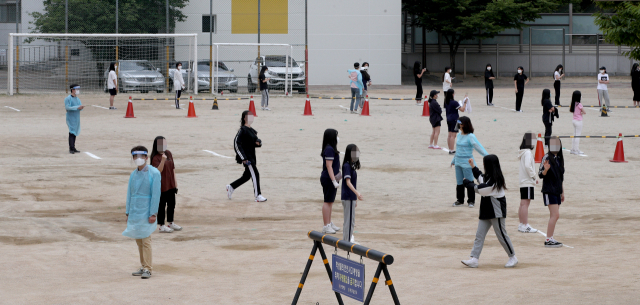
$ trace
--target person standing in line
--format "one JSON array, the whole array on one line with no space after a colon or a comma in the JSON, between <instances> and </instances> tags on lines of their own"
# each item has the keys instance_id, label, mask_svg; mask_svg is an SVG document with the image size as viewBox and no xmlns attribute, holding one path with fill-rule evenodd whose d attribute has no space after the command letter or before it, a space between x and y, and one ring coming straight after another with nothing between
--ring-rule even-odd
<instances>
[{"instance_id":1,"label":"person standing in line","mask_svg":"<svg viewBox=\"0 0 640 305\"><path fill-rule=\"evenodd\" d=\"M340 230L340 227L335 226L331 220L332 207L337 193L337 189L339 185L338 181L342 178L342 174L340 172L340 153L337 148L337 145L339 141L338 135L338 131L334 129L326 129L324 133L323 138L321 157L323 158L322 169L320 180L321 185L323 189L324 201L322 209L323 221L323 226L322 233L333 234Z\"/></svg>"},{"instance_id":2,"label":"person standing in line","mask_svg":"<svg viewBox=\"0 0 640 305\"><path fill-rule=\"evenodd\" d=\"M354 65L354 69L350 69L348 70L350 82L352 100L351 101L351 105L350 107L351 113L358 113L358 107L361 103L362 92L363 88L362 75L359 70L360 65L357 61Z\"/></svg>"},{"instance_id":3,"label":"person standing in line","mask_svg":"<svg viewBox=\"0 0 640 305\"><path fill-rule=\"evenodd\" d=\"M513 268L518 264L513 245L507 233L505 221L507 216L507 204L504 191L507 190L505 181L497 155L488 155L483 158L484 169L486 173L484 175L475 165L473 159L468 159L468 163L473 169L473 175L477 179L479 184L475 185L472 180L464 179L465 188L472 189L481 195L481 201L479 213L479 222L473 248L469 260L463 260L462 263L467 266L473 268L477 268L479 264L479 257L482 251L485 239L489 229L493 226L495 234L509 258L504 268Z\"/></svg>"},{"instance_id":4,"label":"person standing in line","mask_svg":"<svg viewBox=\"0 0 640 305\"><path fill-rule=\"evenodd\" d=\"M422 77L426 70L426 68L421 68L421 62L417 61L414 64L413 72L414 76L414 80L417 88L416 97L416 103L417 107L423 105L421 104L423 93L422 81Z\"/></svg>"},{"instance_id":5,"label":"person standing in line","mask_svg":"<svg viewBox=\"0 0 640 305\"><path fill-rule=\"evenodd\" d=\"M444 73L442 78L443 84L443 91L445 94L445 100L448 90L452 88L452 79L450 75L451 71L452 71L450 67L446 66L448 67L445 67L445 73Z\"/></svg>"},{"instance_id":6,"label":"person standing in line","mask_svg":"<svg viewBox=\"0 0 640 305\"><path fill-rule=\"evenodd\" d=\"M580 136L582 131L583 123L583 115L586 114L581 103L581 92L577 90L573 92L571 104L570 108L570 112L573 113L573 118L572 122L574 127L574 136ZM572 139L572 147L571 154L581 155L585 153L579 150L579 145L580 139L576 137Z\"/></svg>"},{"instance_id":7,"label":"person standing in line","mask_svg":"<svg viewBox=\"0 0 640 305\"><path fill-rule=\"evenodd\" d=\"M493 81L495 78L495 76L492 70L491 64L487 64L486 67L484 74L485 83L486 95L486 101L488 106L493 106L492 102L493 98L493 90L494 88Z\"/></svg>"},{"instance_id":8,"label":"person standing in line","mask_svg":"<svg viewBox=\"0 0 640 305\"><path fill-rule=\"evenodd\" d=\"M180 106L180 98L182 91L185 87L185 83L182 74L181 67L182 69L182 63L177 61L176 66L176 70L174 70L173 80L173 84L175 93L175 99L176 109L181 109Z\"/></svg>"},{"instance_id":9,"label":"person standing in line","mask_svg":"<svg viewBox=\"0 0 640 305\"><path fill-rule=\"evenodd\" d=\"M178 193L177 182L175 175L175 168L172 154L167 148L167 140L161 136L157 136L154 140L151 156L150 157L152 166L156 167L161 174L161 193L157 219L160 233L169 233L182 230L183 228L173 222L176 203L176 194ZM165 208L166 210L166 219L169 225L165 225Z\"/></svg>"},{"instance_id":10,"label":"person standing in line","mask_svg":"<svg viewBox=\"0 0 640 305\"><path fill-rule=\"evenodd\" d=\"M535 134L528 132L523 137L518 155L519 161L519 180L521 200L518 214L519 220L518 231L524 233L536 233L538 230L531 227L528 222L528 210L530 203L530 201L534 199L534 187L538 182L536 179L536 174L535 161L531 151L534 149Z\"/></svg>"},{"instance_id":11,"label":"person standing in line","mask_svg":"<svg viewBox=\"0 0 640 305\"><path fill-rule=\"evenodd\" d=\"M514 77L514 81L516 97L516 112L523 112L521 109L522 99L523 101L524 90L525 86L529 81L528 77L523 73L524 69L522 66L519 66L517 72L517 73Z\"/></svg>"},{"instance_id":12,"label":"person standing in line","mask_svg":"<svg viewBox=\"0 0 640 305\"><path fill-rule=\"evenodd\" d=\"M251 179L253 182L255 201L258 202L264 202L268 200L262 196L260 186L260 177L257 167L256 148L262 147L262 142L257 136L258 132L251 127L254 120L254 116L249 110L244 110L241 116L241 126L234 139L234 149L236 153L236 163L244 165L244 172L242 176L230 184L226 186L228 198L231 199L234 191L236 189Z\"/></svg>"},{"instance_id":13,"label":"person standing in line","mask_svg":"<svg viewBox=\"0 0 640 305\"><path fill-rule=\"evenodd\" d=\"M352 243L356 243L353 235L355 224L355 209L357 206L357 200L363 200L362 194L358 192L356 188L357 184L357 174L356 170L360 169L360 164L359 160L360 152L358 148L355 144L349 144L346 148L344 161L342 167L343 179L342 184L341 199L343 206L344 220L343 229L343 240L348 241Z\"/></svg>"},{"instance_id":14,"label":"person standing in line","mask_svg":"<svg viewBox=\"0 0 640 305\"><path fill-rule=\"evenodd\" d=\"M556 68L554 72L554 79L555 99L555 104L556 106L560 106L560 96L561 80L564 76L563 70L563 66L561 64L556 67Z\"/></svg>"},{"instance_id":15,"label":"person standing in line","mask_svg":"<svg viewBox=\"0 0 640 305\"><path fill-rule=\"evenodd\" d=\"M65 98L64 102L66 111L66 121L69 131L69 150L70 154L80 153L75 146L76 138L80 133L80 113L84 108L81 103L80 99L76 96L80 93L80 86L76 84L72 84L70 87L71 94Z\"/></svg>"},{"instance_id":16,"label":"person standing in line","mask_svg":"<svg viewBox=\"0 0 640 305\"><path fill-rule=\"evenodd\" d=\"M360 71L362 75L363 89L363 96L366 97L368 96L368 88L371 84L371 78L368 72L369 64L368 62L364 62ZM362 108L364 103L361 98L361 103L360 107Z\"/></svg>"},{"instance_id":17,"label":"person standing in line","mask_svg":"<svg viewBox=\"0 0 640 305\"><path fill-rule=\"evenodd\" d=\"M110 94L110 105L109 109L111 110L115 110L118 109L114 107L114 99L117 94L118 90L117 78L116 69L116 65L113 61L110 65L107 83L107 87Z\"/></svg>"},{"instance_id":18,"label":"person standing in line","mask_svg":"<svg viewBox=\"0 0 640 305\"><path fill-rule=\"evenodd\" d=\"M454 89L449 89L445 95L444 106L446 111L446 115L448 130L448 136L447 140L449 152L450 156L456 153L454 145L455 147L456 136L458 132L457 123L459 116L458 110L464 112L466 109L466 103L462 103L462 105L458 102L454 100L455 93Z\"/></svg>"},{"instance_id":19,"label":"person standing in line","mask_svg":"<svg viewBox=\"0 0 640 305\"><path fill-rule=\"evenodd\" d=\"M261 69L259 76L260 89L261 93L261 104L262 110L266 110L269 111L270 109L268 108L269 100L269 92L268 83L270 79L271 78L266 78L266 71L268 71L268 68L265 64Z\"/></svg>"},{"instance_id":20,"label":"person standing in line","mask_svg":"<svg viewBox=\"0 0 640 305\"><path fill-rule=\"evenodd\" d=\"M142 279L147 279L151 277L152 271L152 258L151 235L156 229L158 207L161 194L161 176L159 171L154 166L146 165L148 150L143 146L136 146L131 150L131 154L137 168L131 173L128 185L126 203L127 228L121 235L135 239L138 247L140 258L141 268L131 274L134 276L141 276Z\"/></svg>"},{"instance_id":21,"label":"person standing in line","mask_svg":"<svg viewBox=\"0 0 640 305\"><path fill-rule=\"evenodd\" d=\"M562 152L562 144L559 138L553 137L550 142L548 153L542 159L538 174L539 178L543 180L542 191L544 205L549 208L550 214L547 231L547 237L544 243L545 247L558 248L564 245L553 238L557 221L559 218L559 208L561 204L565 199L564 194L563 183L565 170L564 165L564 160Z\"/></svg>"},{"instance_id":22,"label":"person standing in line","mask_svg":"<svg viewBox=\"0 0 640 305\"><path fill-rule=\"evenodd\" d=\"M437 144L439 136L441 126L441 122L443 119L441 115L442 114L442 110L440 106L437 101L438 95L440 92L433 89L430 93L428 102L429 104L429 109L430 117L429 119L432 126L432 133L430 139L430 144L428 148L435 149L442 149Z\"/></svg>"},{"instance_id":23,"label":"person standing in line","mask_svg":"<svg viewBox=\"0 0 640 305\"><path fill-rule=\"evenodd\" d=\"M606 108L608 112L611 112L610 105L608 90L608 85L610 80L608 75L606 72L606 67L602 66L599 71L598 78L598 83L597 88L599 104L600 106L604 106L606 102Z\"/></svg>"},{"instance_id":24,"label":"person standing in line","mask_svg":"<svg viewBox=\"0 0 640 305\"><path fill-rule=\"evenodd\" d=\"M632 67L631 72L630 74L632 79L632 83L631 83L634 94L633 98L634 106L640 106L640 67L638 63L634 63Z\"/></svg>"},{"instance_id":25,"label":"person standing in line","mask_svg":"<svg viewBox=\"0 0 640 305\"><path fill-rule=\"evenodd\" d=\"M545 145L548 146L549 144L549 140L551 136L552 132L552 127L555 117L559 117L559 115L556 107L553 106L550 100L550 89L544 89L542 94L541 103L543 107L543 113L542 120L545 127Z\"/></svg>"},{"instance_id":26,"label":"person standing in line","mask_svg":"<svg viewBox=\"0 0 640 305\"><path fill-rule=\"evenodd\" d=\"M474 178L471 165L469 167L469 159L473 159L473 151L474 149L483 156L487 156L488 153L473 134L474 130L471 120L468 117L464 116L458 119L460 133L456 141L456 151L451 163L451 167L455 166L456 182L457 182L456 193L457 200L453 204L454 207L459 207L464 206L464 193L465 187L463 182L464 178L473 182ZM467 188L468 197L468 201L467 201L469 208L473 208L475 204L475 194L473 189Z\"/></svg>"}]
</instances>

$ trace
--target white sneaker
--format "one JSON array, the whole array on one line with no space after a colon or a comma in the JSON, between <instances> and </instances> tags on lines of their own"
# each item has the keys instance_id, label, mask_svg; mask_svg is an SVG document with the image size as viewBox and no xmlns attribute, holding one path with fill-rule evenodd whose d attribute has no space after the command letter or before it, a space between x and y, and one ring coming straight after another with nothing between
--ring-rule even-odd
<instances>
[{"instance_id":1,"label":"white sneaker","mask_svg":"<svg viewBox=\"0 0 640 305\"><path fill-rule=\"evenodd\" d=\"M166 226L175 231L178 231L182 230L182 227L174 223L171 223Z\"/></svg>"},{"instance_id":2,"label":"white sneaker","mask_svg":"<svg viewBox=\"0 0 640 305\"><path fill-rule=\"evenodd\" d=\"M270 111L271 109L267 107L265 107L264 110Z\"/></svg>"},{"instance_id":3,"label":"white sneaker","mask_svg":"<svg viewBox=\"0 0 640 305\"><path fill-rule=\"evenodd\" d=\"M461 262L465 265L471 268L477 268L479 262L477 258L472 257L468 260L462 260Z\"/></svg>"},{"instance_id":4,"label":"white sneaker","mask_svg":"<svg viewBox=\"0 0 640 305\"><path fill-rule=\"evenodd\" d=\"M442 149L440 146L436 145L432 147L434 148L432 149Z\"/></svg>"},{"instance_id":5,"label":"white sneaker","mask_svg":"<svg viewBox=\"0 0 640 305\"><path fill-rule=\"evenodd\" d=\"M524 233L535 233L539 230L533 228L528 224L520 224L518 228L518 231Z\"/></svg>"},{"instance_id":6,"label":"white sneaker","mask_svg":"<svg viewBox=\"0 0 640 305\"><path fill-rule=\"evenodd\" d=\"M510 257L508 261L505 265L505 268L511 268L515 267L518 263L518 261L516 257L514 256L512 257Z\"/></svg>"},{"instance_id":7,"label":"white sneaker","mask_svg":"<svg viewBox=\"0 0 640 305\"><path fill-rule=\"evenodd\" d=\"M232 199L232 193L234 192L234 188L229 185L226 186L228 197L228 199Z\"/></svg>"},{"instance_id":8,"label":"white sneaker","mask_svg":"<svg viewBox=\"0 0 640 305\"><path fill-rule=\"evenodd\" d=\"M258 195L255 200L257 202L263 202L267 201L267 199L261 195Z\"/></svg>"},{"instance_id":9,"label":"white sneaker","mask_svg":"<svg viewBox=\"0 0 640 305\"><path fill-rule=\"evenodd\" d=\"M580 155L584 155L585 153L582 151L578 151Z\"/></svg>"},{"instance_id":10,"label":"white sneaker","mask_svg":"<svg viewBox=\"0 0 640 305\"><path fill-rule=\"evenodd\" d=\"M578 155L581 154L577 151L572 150L571 149L570 154Z\"/></svg>"},{"instance_id":11,"label":"white sneaker","mask_svg":"<svg viewBox=\"0 0 640 305\"><path fill-rule=\"evenodd\" d=\"M434 145L429 145L428 147L429 149L433 149L434 147Z\"/></svg>"},{"instance_id":12,"label":"white sneaker","mask_svg":"<svg viewBox=\"0 0 640 305\"><path fill-rule=\"evenodd\" d=\"M161 225L159 229L159 233L172 233L174 230L170 228L165 225Z\"/></svg>"},{"instance_id":13,"label":"white sneaker","mask_svg":"<svg viewBox=\"0 0 640 305\"><path fill-rule=\"evenodd\" d=\"M354 237L352 234L350 241L350 242L354 244L361 245L359 243L355 241Z\"/></svg>"},{"instance_id":14,"label":"white sneaker","mask_svg":"<svg viewBox=\"0 0 640 305\"><path fill-rule=\"evenodd\" d=\"M322 233L331 234L336 234L336 231L331 228L331 224L327 224L329 225L323 226Z\"/></svg>"},{"instance_id":15,"label":"white sneaker","mask_svg":"<svg viewBox=\"0 0 640 305\"><path fill-rule=\"evenodd\" d=\"M341 229L342 228L338 227L331 222L330 224L329 224L334 231L340 231Z\"/></svg>"}]
</instances>

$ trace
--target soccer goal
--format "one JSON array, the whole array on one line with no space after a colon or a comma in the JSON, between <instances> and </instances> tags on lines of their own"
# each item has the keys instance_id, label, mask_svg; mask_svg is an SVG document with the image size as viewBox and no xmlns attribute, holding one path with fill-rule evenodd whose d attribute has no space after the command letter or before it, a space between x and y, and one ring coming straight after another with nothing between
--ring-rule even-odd
<instances>
[{"instance_id":1,"label":"soccer goal","mask_svg":"<svg viewBox=\"0 0 640 305\"><path fill-rule=\"evenodd\" d=\"M143 93L154 92L162 93L173 90L173 80L176 63L181 62L186 89L197 95L199 82L193 80L198 74L198 65L194 64L198 59L197 34L51 34L29 33L10 33L8 41L7 63L8 67L8 94L21 93L48 93L68 91L69 84L79 84L84 92L98 92L107 91L107 81L110 64L115 62L119 91L123 93L134 91Z\"/></svg>"}]
</instances>

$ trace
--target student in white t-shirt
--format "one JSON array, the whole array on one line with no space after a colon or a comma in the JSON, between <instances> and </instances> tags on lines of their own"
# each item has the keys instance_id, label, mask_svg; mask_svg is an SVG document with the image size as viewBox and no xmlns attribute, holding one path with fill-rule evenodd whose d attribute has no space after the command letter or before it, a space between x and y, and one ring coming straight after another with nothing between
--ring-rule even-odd
<instances>
[{"instance_id":1,"label":"student in white t-shirt","mask_svg":"<svg viewBox=\"0 0 640 305\"><path fill-rule=\"evenodd\" d=\"M554 72L554 79L555 99L555 105L558 106L560 105L560 100L559 102L560 96L561 80L564 76L563 69L563 67L560 63L556 68Z\"/></svg>"},{"instance_id":2,"label":"student in white t-shirt","mask_svg":"<svg viewBox=\"0 0 640 305\"><path fill-rule=\"evenodd\" d=\"M605 101L606 103L606 107L608 112L612 111L610 109L610 104L607 85L609 84L609 77L604 66L603 65L600 69L598 76L597 74L598 79L598 83L597 88L599 102L600 106L604 105Z\"/></svg>"},{"instance_id":3,"label":"student in white t-shirt","mask_svg":"<svg viewBox=\"0 0 640 305\"><path fill-rule=\"evenodd\" d=\"M117 82L116 65L113 61L110 65L109 70L107 84L107 88L110 94L110 105L109 109L112 110L118 109L114 107L114 99L117 94L118 88Z\"/></svg>"},{"instance_id":4,"label":"student in white t-shirt","mask_svg":"<svg viewBox=\"0 0 640 305\"><path fill-rule=\"evenodd\" d=\"M445 99L446 97L447 91L452 88L452 79L450 75L450 74L452 70L449 66L445 67L445 72L443 75L443 91L445 95Z\"/></svg>"}]
</instances>

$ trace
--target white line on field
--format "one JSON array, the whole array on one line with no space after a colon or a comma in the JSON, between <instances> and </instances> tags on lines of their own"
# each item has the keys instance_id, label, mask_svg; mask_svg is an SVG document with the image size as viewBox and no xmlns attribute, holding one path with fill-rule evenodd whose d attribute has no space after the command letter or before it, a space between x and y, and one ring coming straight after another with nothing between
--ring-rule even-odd
<instances>
[{"instance_id":1,"label":"white line on field","mask_svg":"<svg viewBox=\"0 0 640 305\"><path fill-rule=\"evenodd\" d=\"M508 110L514 111L514 112L517 110L513 109L512 109L500 106L498 106L496 107L502 108Z\"/></svg>"},{"instance_id":2,"label":"white line on field","mask_svg":"<svg viewBox=\"0 0 640 305\"><path fill-rule=\"evenodd\" d=\"M109 110L109 108L97 105L91 105L94 107L105 109Z\"/></svg>"},{"instance_id":3,"label":"white line on field","mask_svg":"<svg viewBox=\"0 0 640 305\"><path fill-rule=\"evenodd\" d=\"M588 156L584 154L580 154L579 156L584 157L588 157ZM571 150L565 149L563 149L564 151L571 152Z\"/></svg>"},{"instance_id":4,"label":"white line on field","mask_svg":"<svg viewBox=\"0 0 640 305\"><path fill-rule=\"evenodd\" d=\"M203 150L203 151L213 154L213 155L225 158L231 158L233 157L229 157L227 156L221 155L215 152L207 150Z\"/></svg>"},{"instance_id":5,"label":"white line on field","mask_svg":"<svg viewBox=\"0 0 640 305\"><path fill-rule=\"evenodd\" d=\"M95 159L99 159L97 160L103 159L89 152L86 152L84 153L91 157Z\"/></svg>"},{"instance_id":6,"label":"white line on field","mask_svg":"<svg viewBox=\"0 0 640 305\"><path fill-rule=\"evenodd\" d=\"M342 106L344 105L340 105L338 106L346 110L350 110L350 108L346 107Z\"/></svg>"},{"instance_id":7,"label":"white line on field","mask_svg":"<svg viewBox=\"0 0 640 305\"><path fill-rule=\"evenodd\" d=\"M12 107L6 106L5 107L5 108L9 108L16 111L20 112L20 110Z\"/></svg>"},{"instance_id":8,"label":"white line on field","mask_svg":"<svg viewBox=\"0 0 640 305\"><path fill-rule=\"evenodd\" d=\"M539 230L537 232L544 236L545 238L547 237L546 233L543 232ZM573 249L574 247L569 246L563 243L563 246L566 247L571 248Z\"/></svg>"}]
</instances>

